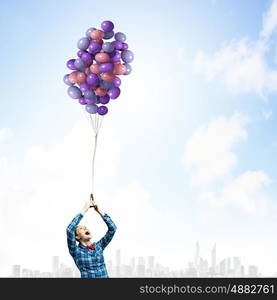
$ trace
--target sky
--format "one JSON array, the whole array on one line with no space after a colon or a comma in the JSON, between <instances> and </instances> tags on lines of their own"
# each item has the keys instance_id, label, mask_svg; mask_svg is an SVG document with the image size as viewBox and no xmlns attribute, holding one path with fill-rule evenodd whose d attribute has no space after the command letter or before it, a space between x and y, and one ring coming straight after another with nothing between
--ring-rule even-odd
<instances>
[{"instance_id":1,"label":"sky","mask_svg":"<svg viewBox=\"0 0 277 300\"><path fill-rule=\"evenodd\" d=\"M101 208L112 217L118 228L116 235L106 251L106 261L114 258L115 249L121 248L124 261L128 262L132 256L154 255L161 264L174 268L186 268L188 261L193 261L196 241L200 243L200 255L210 261L210 250L217 243L218 262L228 256L239 256L245 266L256 264L263 276L271 276L277 272L276 256L277 244L275 237L277 220L276 185L277 171L275 161L277 150L276 118L277 64L276 32L277 28L277 1L246 0L242 2L222 0L188 1L142 1L132 2L107 0L104 7L100 2L83 0L79 7L74 1L14 1L1 3L0 22L2 65L1 82L0 137L0 230L2 242L0 249L0 276L9 276L12 264L20 264L27 268L48 270L51 266L51 255L59 255L62 261L68 264L72 263L66 244L65 229L69 222L82 208L90 193L92 149L93 145L92 132L80 105L70 98L62 79L69 71L66 67L66 60L76 57L78 39L84 36L87 28L98 27L105 20L113 20L116 31L125 32L128 44L135 56L132 74L122 77L121 96L108 104L109 112L104 118L99 136L95 170L95 198ZM90 210L82 222L91 227L95 240L102 236L106 229L101 219Z\"/></svg>"}]
</instances>

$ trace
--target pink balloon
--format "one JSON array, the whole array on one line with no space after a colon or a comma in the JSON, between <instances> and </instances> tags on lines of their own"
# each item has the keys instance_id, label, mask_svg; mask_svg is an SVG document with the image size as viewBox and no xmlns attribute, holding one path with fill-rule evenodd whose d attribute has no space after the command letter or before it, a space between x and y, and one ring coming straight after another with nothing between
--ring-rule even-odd
<instances>
[{"instance_id":1,"label":"pink balloon","mask_svg":"<svg viewBox=\"0 0 277 300\"><path fill-rule=\"evenodd\" d=\"M121 75L125 73L126 71L127 70L125 65L121 64L115 64L114 67L113 74L117 75Z\"/></svg>"},{"instance_id":2,"label":"pink balloon","mask_svg":"<svg viewBox=\"0 0 277 300\"><path fill-rule=\"evenodd\" d=\"M90 67L91 72L95 74L100 74L101 73L99 69L100 65L96 64L92 64Z\"/></svg>"},{"instance_id":3,"label":"pink balloon","mask_svg":"<svg viewBox=\"0 0 277 300\"><path fill-rule=\"evenodd\" d=\"M92 34L90 35L92 39L94 39L98 40L103 39L104 35L104 32L101 30L94 30L90 33Z\"/></svg>"},{"instance_id":4,"label":"pink balloon","mask_svg":"<svg viewBox=\"0 0 277 300\"><path fill-rule=\"evenodd\" d=\"M77 83L77 75L78 71L74 71L69 75L68 79L70 82L74 84Z\"/></svg>"},{"instance_id":5,"label":"pink balloon","mask_svg":"<svg viewBox=\"0 0 277 300\"><path fill-rule=\"evenodd\" d=\"M99 87L95 90L95 94L98 96L103 96L107 94L107 90L103 88Z\"/></svg>"},{"instance_id":6,"label":"pink balloon","mask_svg":"<svg viewBox=\"0 0 277 300\"><path fill-rule=\"evenodd\" d=\"M102 52L95 55L95 60L98 62L104 63L105 62L109 62L110 60L110 56L106 53L103 52L102 54Z\"/></svg>"},{"instance_id":7,"label":"pink balloon","mask_svg":"<svg viewBox=\"0 0 277 300\"><path fill-rule=\"evenodd\" d=\"M83 72L77 72L77 83L80 84L84 83L86 80L86 74Z\"/></svg>"},{"instance_id":8,"label":"pink balloon","mask_svg":"<svg viewBox=\"0 0 277 300\"><path fill-rule=\"evenodd\" d=\"M91 41L96 42L102 44L103 44L104 41L101 39L94 39Z\"/></svg>"},{"instance_id":9,"label":"pink balloon","mask_svg":"<svg viewBox=\"0 0 277 300\"><path fill-rule=\"evenodd\" d=\"M111 82L115 79L115 75L111 73L107 72L103 73L101 73L100 77L102 77L100 78L106 82Z\"/></svg>"}]
</instances>

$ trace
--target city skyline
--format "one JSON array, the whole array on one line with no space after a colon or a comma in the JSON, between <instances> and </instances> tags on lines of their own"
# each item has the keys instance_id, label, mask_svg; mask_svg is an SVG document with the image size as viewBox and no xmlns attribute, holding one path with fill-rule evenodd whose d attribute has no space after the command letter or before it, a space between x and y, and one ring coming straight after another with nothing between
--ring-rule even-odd
<instances>
[{"instance_id":1,"label":"city skyline","mask_svg":"<svg viewBox=\"0 0 277 300\"><path fill-rule=\"evenodd\" d=\"M187 267L181 267L178 269L172 269L168 266L164 266L156 260L154 255L142 256L136 256L129 257L129 262L123 261L122 256L121 249L116 249L114 253L114 260L110 259L106 262L109 277L194 277L277 277L277 269L274 274L265 276L259 272L258 266L252 265L244 266L240 257L236 256L230 257L226 257L218 261L216 243L213 244L210 255L210 260L200 256L201 251L200 242L196 240L194 260L187 262ZM11 272L8 277L19 278L24 277L28 278L32 277L57 278L71 277L78 278L80 277L80 272L74 263L70 266L67 265L60 261L60 257L55 254L52 258L52 267L50 271L31 270L18 264L12 265Z\"/></svg>"}]
</instances>

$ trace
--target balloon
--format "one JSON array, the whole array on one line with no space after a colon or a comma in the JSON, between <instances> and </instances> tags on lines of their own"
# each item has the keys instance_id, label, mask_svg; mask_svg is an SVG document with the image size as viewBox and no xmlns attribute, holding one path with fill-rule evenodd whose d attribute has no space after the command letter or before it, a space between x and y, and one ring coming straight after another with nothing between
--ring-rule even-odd
<instances>
[{"instance_id":1,"label":"balloon","mask_svg":"<svg viewBox=\"0 0 277 300\"><path fill-rule=\"evenodd\" d=\"M69 74L68 78L69 82L73 83L73 84L77 83L77 75L78 71L74 71L70 74Z\"/></svg>"},{"instance_id":2,"label":"balloon","mask_svg":"<svg viewBox=\"0 0 277 300\"><path fill-rule=\"evenodd\" d=\"M87 52L83 50L79 50L77 53L77 55L80 59L82 55L82 54Z\"/></svg>"},{"instance_id":3,"label":"balloon","mask_svg":"<svg viewBox=\"0 0 277 300\"><path fill-rule=\"evenodd\" d=\"M107 114L108 110L108 108L107 107L103 105L103 106L98 107L98 111L97 111L99 115L103 115Z\"/></svg>"},{"instance_id":4,"label":"balloon","mask_svg":"<svg viewBox=\"0 0 277 300\"><path fill-rule=\"evenodd\" d=\"M110 59L111 62L119 62L121 58L121 56L120 52L116 51L118 52L115 52L115 53Z\"/></svg>"},{"instance_id":5,"label":"balloon","mask_svg":"<svg viewBox=\"0 0 277 300\"><path fill-rule=\"evenodd\" d=\"M66 85L71 86L74 84L74 82L73 84L70 80L69 82L69 74L65 74L67 75L64 75L63 80Z\"/></svg>"},{"instance_id":6,"label":"balloon","mask_svg":"<svg viewBox=\"0 0 277 300\"><path fill-rule=\"evenodd\" d=\"M114 67L113 63L103 63L101 64L100 65L99 70L102 72L112 72Z\"/></svg>"},{"instance_id":7,"label":"balloon","mask_svg":"<svg viewBox=\"0 0 277 300\"><path fill-rule=\"evenodd\" d=\"M105 89L110 89L114 87L114 83L112 82L107 82L103 80L101 80L100 83L100 87L104 88Z\"/></svg>"},{"instance_id":8,"label":"balloon","mask_svg":"<svg viewBox=\"0 0 277 300\"><path fill-rule=\"evenodd\" d=\"M111 99L116 99L120 94L120 89L119 87L115 87L113 88L108 90L108 93L107 93Z\"/></svg>"},{"instance_id":9,"label":"balloon","mask_svg":"<svg viewBox=\"0 0 277 300\"><path fill-rule=\"evenodd\" d=\"M104 53L99 53L95 55L95 59L96 61L102 63L111 61L110 60L110 58L108 54L103 52Z\"/></svg>"},{"instance_id":10,"label":"balloon","mask_svg":"<svg viewBox=\"0 0 277 300\"><path fill-rule=\"evenodd\" d=\"M126 71L122 74L125 75L129 75L131 73L132 69L131 65L126 63L122 64L126 67Z\"/></svg>"},{"instance_id":11,"label":"balloon","mask_svg":"<svg viewBox=\"0 0 277 300\"><path fill-rule=\"evenodd\" d=\"M102 104L107 104L110 100L110 98L108 94L105 95L99 98L99 102Z\"/></svg>"},{"instance_id":12,"label":"balloon","mask_svg":"<svg viewBox=\"0 0 277 300\"><path fill-rule=\"evenodd\" d=\"M100 43L93 41L89 44L88 51L88 52L94 54L100 51L102 47Z\"/></svg>"},{"instance_id":13,"label":"balloon","mask_svg":"<svg viewBox=\"0 0 277 300\"><path fill-rule=\"evenodd\" d=\"M86 104L92 105L90 104L96 104L96 98L94 99L85 98Z\"/></svg>"},{"instance_id":14,"label":"balloon","mask_svg":"<svg viewBox=\"0 0 277 300\"><path fill-rule=\"evenodd\" d=\"M85 73L81 72L77 72L76 77L77 83L80 84L84 83L86 81L86 77Z\"/></svg>"},{"instance_id":15,"label":"balloon","mask_svg":"<svg viewBox=\"0 0 277 300\"><path fill-rule=\"evenodd\" d=\"M85 65L83 61L79 58L75 60L74 64L77 70L82 71L86 70L85 69Z\"/></svg>"},{"instance_id":16,"label":"balloon","mask_svg":"<svg viewBox=\"0 0 277 300\"><path fill-rule=\"evenodd\" d=\"M84 97L80 97L79 99L79 103L82 105L83 105L87 104L85 98Z\"/></svg>"},{"instance_id":17,"label":"balloon","mask_svg":"<svg viewBox=\"0 0 277 300\"><path fill-rule=\"evenodd\" d=\"M132 51L128 50L124 50L123 52L122 50L121 56L122 60L126 63L129 63L133 61L134 57L134 55Z\"/></svg>"},{"instance_id":18,"label":"balloon","mask_svg":"<svg viewBox=\"0 0 277 300\"><path fill-rule=\"evenodd\" d=\"M91 105L86 105L85 109L86 109L87 112L91 114L95 114L97 112L98 108L98 106L94 104L89 104Z\"/></svg>"},{"instance_id":19,"label":"balloon","mask_svg":"<svg viewBox=\"0 0 277 300\"><path fill-rule=\"evenodd\" d=\"M128 44L126 43L122 43L122 49L120 50L127 50L128 48Z\"/></svg>"},{"instance_id":20,"label":"balloon","mask_svg":"<svg viewBox=\"0 0 277 300\"><path fill-rule=\"evenodd\" d=\"M90 67L91 72L95 74L100 74L101 73L99 69L100 65L98 64L92 64Z\"/></svg>"},{"instance_id":21,"label":"balloon","mask_svg":"<svg viewBox=\"0 0 277 300\"><path fill-rule=\"evenodd\" d=\"M91 90L86 90L88 91L84 91L84 97L87 99L96 100L96 96L94 92Z\"/></svg>"},{"instance_id":22,"label":"balloon","mask_svg":"<svg viewBox=\"0 0 277 300\"><path fill-rule=\"evenodd\" d=\"M107 73L101 73L101 79L107 82L111 82L115 79L115 75L111 73L105 72Z\"/></svg>"},{"instance_id":23,"label":"balloon","mask_svg":"<svg viewBox=\"0 0 277 300\"><path fill-rule=\"evenodd\" d=\"M103 96L107 94L107 90L100 87L99 87L95 90L95 94L98 96Z\"/></svg>"},{"instance_id":24,"label":"balloon","mask_svg":"<svg viewBox=\"0 0 277 300\"><path fill-rule=\"evenodd\" d=\"M93 27L92 27L88 29L87 28L86 35L89 39L91 35L91 33L92 31L97 29Z\"/></svg>"},{"instance_id":25,"label":"balloon","mask_svg":"<svg viewBox=\"0 0 277 300\"><path fill-rule=\"evenodd\" d=\"M78 68L76 68L74 63L75 61L75 59L72 59L68 60L66 65L67 65L68 68L72 70L76 70Z\"/></svg>"},{"instance_id":26,"label":"balloon","mask_svg":"<svg viewBox=\"0 0 277 300\"><path fill-rule=\"evenodd\" d=\"M122 42L116 40L111 43L114 45L115 49L120 50L122 47Z\"/></svg>"},{"instance_id":27,"label":"balloon","mask_svg":"<svg viewBox=\"0 0 277 300\"><path fill-rule=\"evenodd\" d=\"M82 94L79 88L75 86L70 86L67 91L69 96L74 99L77 99L81 97L82 95Z\"/></svg>"},{"instance_id":28,"label":"balloon","mask_svg":"<svg viewBox=\"0 0 277 300\"><path fill-rule=\"evenodd\" d=\"M108 31L110 32L105 32L104 35L103 39L107 40L108 39L112 38L114 35L114 31Z\"/></svg>"},{"instance_id":29,"label":"balloon","mask_svg":"<svg viewBox=\"0 0 277 300\"><path fill-rule=\"evenodd\" d=\"M88 75L86 79L87 83L91 85L92 86L98 85L99 83L99 79L97 75L93 73L92 73Z\"/></svg>"},{"instance_id":30,"label":"balloon","mask_svg":"<svg viewBox=\"0 0 277 300\"><path fill-rule=\"evenodd\" d=\"M91 90L90 89L90 85L85 82L81 84L80 85L80 90L83 92Z\"/></svg>"},{"instance_id":31,"label":"balloon","mask_svg":"<svg viewBox=\"0 0 277 300\"><path fill-rule=\"evenodd\" d=\"M77 43L77 47L82 50L86 50L88 47L90 43L90 41L88 37L84 37L80 39L79 40Z\"/></svg>"},{"instance_id":32,"label":"balloon","mask_svg":"<svg viewBox=\"0 0 277 300\"><path fill-rule=\"evenodd\" d=\"M99 40L103 38L104 36L104 32L101 30L95 29L97 30L93 30L91 33L90 37L94 40L94 39Z\"/></svg>"},{"instance_id":33,"label":"balloon","mask_svg":"<svg viewBox=\"0 0 277 300\"><path fill-rule=\"evenodd\" d=\"M105 42L102 46L102 49L106 52L110 53L113 52L115 48L113 44L109 42Z\"/></svg>"},{"instance_id":34,"label":"balloon","mask_svg":"<svg viewBox=\"0 0 277 300\"><path fill-rule=\"evenodd\" d=\"M126 71L126 66L122 64L118 63L120 64L116 64L115 63L114 68L113 74L117 75L121 75L125 73Z\"/></svg>"},{"instance_id":35,"label":"balloon","mask_svg":"<svg viewBox=\"0 0 277 300\"><path fill-rule=\"evenodd\" d=\"M113 30L114 26L114 25L111 21L105 20L107 21L103 21L101 24L101 27L104 32L109 32Z\"/></svg>"},{"instance_id":36,"label":"balloon","mask_svg":"<svg viewBox=\"0 0 277 300\"><path fill-rule=\"evenodd\" d=\"M115 87L119 87L121 84L121 79L119 77L115 77L115 80L114 78L113 83Z\"/></svg>"},{"instance_id":37,"label":"balloon","mask_svg":"<svg viewBox=\"0 0 277 300\"><path fill-rule=\"evenodd\" d=\"M121 32L117 32L115 35L115 40L122 42L124 42L126 39L126 35L125 34Z\"/></svg>"},{"instance_id":38,"label":"balloon","mask_svg":"<svg viewBox=\"0 0 277 300\"><path fill-rule=\"evenodd\" d=\"M86 52L82 54L81 58L83 62L91 62L93 60L93 56L89 53Z\"/></svg>"}]
</instances>

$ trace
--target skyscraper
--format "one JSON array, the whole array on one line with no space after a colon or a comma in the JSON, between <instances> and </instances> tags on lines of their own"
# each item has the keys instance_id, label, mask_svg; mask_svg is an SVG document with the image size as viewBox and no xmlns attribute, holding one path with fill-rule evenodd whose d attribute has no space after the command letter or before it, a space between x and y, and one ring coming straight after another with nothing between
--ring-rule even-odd
<instances>
[{"instance_id":1,"label":"skyscraper","mask_svg":"<svg viewBox=\"0 0 277 300\"><path fill-rule=\"evenodd\" d=\"M213 276L216 272L216 244L215 242L213 249L212 247L211 258L211 272Z\"/></svg>"},{"instance_id":2,"label":"skyscraper","mask_svg":"<svg viewBox=\"0 0 277 300\"><path fill-rule=\"evenodd\" d=\"M199 266L200 252L200 248L198 240L196 243L195 255L194 260L195 267L198 273L199 273Z\"/></svg>"},{"instance_id":3,"label":"skyscraper","mask_svg":"<svg viewBox=\"0 0 277 300\"><path fill-rule=\"evenodd\" d=\"M53 277L59 277L59 256L53 256L52 259L52 269Z\"/></svg>"}]
</instances>

